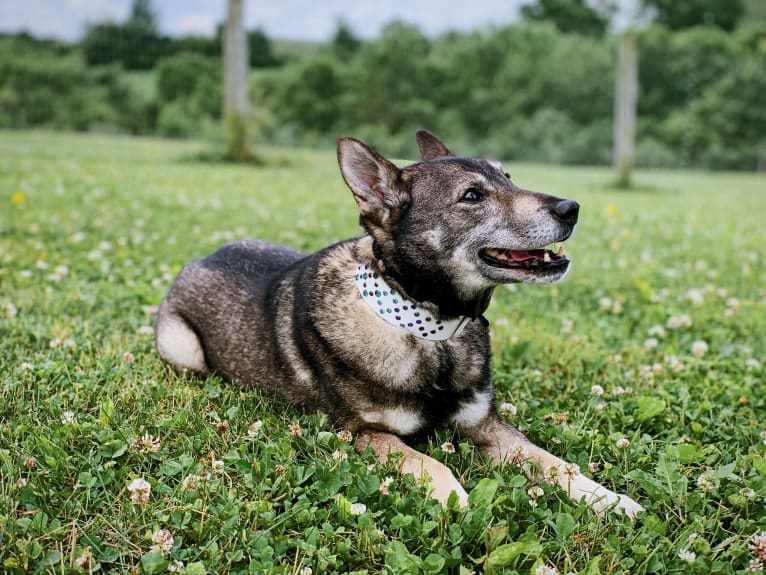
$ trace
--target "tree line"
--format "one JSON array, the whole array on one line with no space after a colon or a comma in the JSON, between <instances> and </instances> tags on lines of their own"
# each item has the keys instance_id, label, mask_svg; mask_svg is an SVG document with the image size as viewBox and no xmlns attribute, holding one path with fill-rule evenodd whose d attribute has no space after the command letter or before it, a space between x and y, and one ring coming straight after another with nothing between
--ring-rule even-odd
<instances>
[{"instance_id":1,"label":"tree line","mask_svg":"<svg viewBox=\"0 0 766 575\"><path fill-rule=\"evenodd\" d=\"M604 1L597 10L582 0L538 0L524 6L522 22L465 33L451 32L432 39L410 24L392 21L374 41L363 41L341 22L332 41L286 56L278 56L263 31L249 32L253 130L261 140L286 144L327 145L339 134L354 134L405 158L413 155L411 132L424 126L440 134L463 152L488 155L504 159L589 164L611 162L615 37L607 32L613 5ZM0 127L18 128L39 126L83 130L107 130L193 137L217 134L221 113L221 38L164 38L158 33L148 0L138 0L126 23L92 25L78 44L64 44L17 35L0 38ZM643 166L754 169L766 163L766 107L762 102L766 87L766 19L745 18L745 2L723 0L643 0L652 10L654 23L635 33L639 49L639 86L636 163Z\"/></svg>"}]
</instances>

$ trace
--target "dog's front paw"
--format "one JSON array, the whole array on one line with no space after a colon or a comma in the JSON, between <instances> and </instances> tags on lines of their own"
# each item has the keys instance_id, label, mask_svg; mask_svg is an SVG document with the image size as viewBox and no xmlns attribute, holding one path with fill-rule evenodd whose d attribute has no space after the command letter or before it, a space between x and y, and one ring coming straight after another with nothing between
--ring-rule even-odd
<instances>
[{"instance_id":1,"label":"dog's front paw","mask_svg":"<svg viewBox=\"0 0 766 575\"><path fill-rule=\"evenodd\" d=\"M631 519L635 518L638 513L644 511L643 507L631 498L626 495L613 492L603 487L589 503L598 515L602 515L608 511L613 511L619 514L624 514Z\"/></svg>"},{"instance_id":2,"label":"dog's front paw","mask_svg":"<svg viewBox=\"0 0 766 575\"><path fill-rule=\"evenodd\" d=\"M430 496L438 500L445 507L447 507L449 499L453 491L456 493L458 500L458 506L462 508L468 506L468 494L460 483L455 480L452 482L443 482L431 482L432 490Z\"/></svg>"},{"instance_id":3,"label":"dog's front paw","mask_svg":"<svg viewBox=\"0 0 766 575\"><path fill-rule=\"evenodd\" d=\"M564 487L568 489L570 495L574 500L578 500L582 498L589 504L598 515L602 515L606 512L612 510L620 514L624 514L631 518L635 518L638 513L645 510L642 506L626 495L616 493L588 478L578 474L571 483L567 483Z\"/></svg>"}]
</instances>

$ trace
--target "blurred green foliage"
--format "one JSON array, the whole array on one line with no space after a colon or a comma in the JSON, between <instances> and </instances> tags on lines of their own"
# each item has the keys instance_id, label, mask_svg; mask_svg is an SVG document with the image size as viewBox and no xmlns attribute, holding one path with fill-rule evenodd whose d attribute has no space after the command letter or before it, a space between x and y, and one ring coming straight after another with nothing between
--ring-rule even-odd
<instances>
[{"instance_id":1,"label":"blurred green foliage","mask_svg":"<svg viewBox=\"0 0 766 575\"><path fill-rule=\"evenodd\" d=\"M251 91L254 131L261 140L283 144L330 145L339 134L354 134L405 158L416 153L409 134L417 127L430 128L465 152L515 160L583 164L608 164L611 158L615 39L584 26L565 32L554 17L562 2L537 3L551 14L528 14L526 23L431 38L404 22L391 22L376 41L360 41L342 21L332 42L281 58L262 31L250 31ZM220 38L160 38L147 15L134 15L126 23L92 26L80 44L70 45L36 40L26 36L0 37L0 127L26 128L39 126L81 130L111 130L185 137L214 135L221 122L221 81ZM761 103L766 89L766 22L743 18L733 32L722 28L723 12L713 25L674 24L680 31L656 24L636 33L640 52L637 163L648 167L694 167L754 170L766 164L766 107ZM140 89L127 71L145 68L155 90ZM119 34L108 33L108 25L121 29Z\"/></svg>"}]
</instances>

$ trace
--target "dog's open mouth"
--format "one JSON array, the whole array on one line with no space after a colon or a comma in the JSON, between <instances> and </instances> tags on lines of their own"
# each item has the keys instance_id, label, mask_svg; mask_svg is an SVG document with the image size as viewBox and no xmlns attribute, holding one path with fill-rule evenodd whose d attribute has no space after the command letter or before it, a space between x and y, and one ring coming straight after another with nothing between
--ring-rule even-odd
<instances>
[{"instance_id":1,"label":"dog's open mouth","mask_svg":"<svg viewBox=\"0 0 766 575\"><path fill-rule=\"evenodd\" d=\"M553 244L540 249L518 250L495 248L486 248L480 251L481 258L492 266L497 267L535 271L552 270L567 266L570 260L565 256L563 244Z\"/></svg>"}]
</instances>

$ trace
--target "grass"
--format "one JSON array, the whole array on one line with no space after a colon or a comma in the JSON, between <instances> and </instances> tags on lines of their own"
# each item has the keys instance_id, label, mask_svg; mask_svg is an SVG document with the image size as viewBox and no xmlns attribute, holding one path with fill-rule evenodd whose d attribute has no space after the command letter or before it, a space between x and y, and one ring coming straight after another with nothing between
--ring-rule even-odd
<instances>
[{"instance_id":1,"label":"grass","mask_svg":"<svg viewBox=\"0 0 766 575\"><path fill-rule=\"evenodd\" d=\"M544 573L544 566L565 573L745 573L755 556L753 537L766 529L766 264L766 180L750 173L638 172L636 192L608 190L609 170L509 164L514 179L521 185L580 200L583 207L578 234L566 244L575 264L564 284L499 288L488 314L493 327L493 374L499 401L516 405L515 424L539 444L577 464L601 482L638 500L648 511L635 522L611 514L601 519L550 486L534 501L517 466L489 467L471 444L445 430L421 448L454 469L472 495L468 510L442 509L411 479L354 452L320 414L302 414L254 391L242 392L219 380L187 381L168 372L153 350L153 310L182 266L232 238L259 237L310 251L359 232L353 199L341 181L333 153L264 148L261 167L201 164L188 160L200 151L198 144L114 137L0 132L0 569L10 573L162 572L176 568L188 573L309 573ZM128 488L143 478L151 488L145 502ZM457 444L454 455L439 447L448 440ZM389 495L380 487L390 475Z\"/></svg>"}]
</instances>

